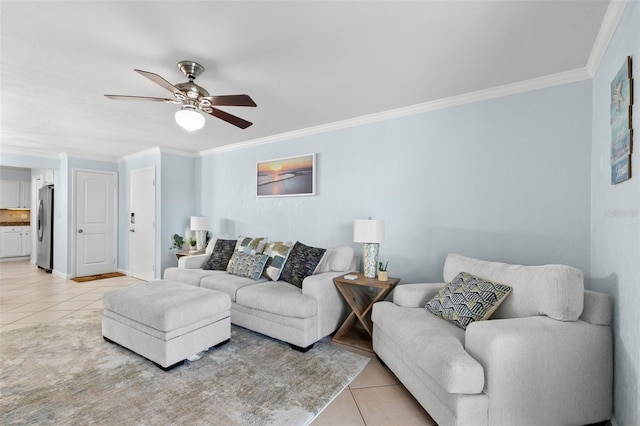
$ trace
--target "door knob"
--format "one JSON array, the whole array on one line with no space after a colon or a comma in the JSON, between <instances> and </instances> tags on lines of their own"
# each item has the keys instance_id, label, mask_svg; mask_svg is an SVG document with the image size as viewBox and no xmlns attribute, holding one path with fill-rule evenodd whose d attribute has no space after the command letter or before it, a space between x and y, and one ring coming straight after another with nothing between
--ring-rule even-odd
<instances>
[{"instance_id":1,"label":"door knob","mask_svg":"<svg viewBox=\"0 0 640 426\"><path fill-rule=\"evenodd\" d=\"M130 232L135 232L135 229L130 229Z\"/></svg>"},{"instance_id":2,"label":"door knob","mask_svg":"<svg viewBox=\"0 0 640 426\"><path fill-rule=\"evenodd\" d=\"M79 233L81 233L79 234L83 233L83 229L79 229L78 232Z\"/></svg>"}]
</instances>

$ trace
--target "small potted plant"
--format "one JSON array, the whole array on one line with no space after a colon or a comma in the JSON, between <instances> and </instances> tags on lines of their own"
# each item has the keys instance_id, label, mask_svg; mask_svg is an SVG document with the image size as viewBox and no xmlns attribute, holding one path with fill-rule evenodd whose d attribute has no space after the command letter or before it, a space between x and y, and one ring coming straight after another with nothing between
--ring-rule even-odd
<instances>
[{"instance_id":1,"label":"small potted plant","mask_svg":"<svg viewBox=\"0 0 640 426\"><path fill-rule=\"evenodd\" d=\"M173 237L173 243L172 247L169 248L172 249L177 249L178 251L183 249L184 244L184 240L183 237L177 234L174 234Z\"/></svg>"},{"instance_id":2,"label":"small potted plant","mask_svg":"<svg viewBox=\"0 0 640 426\"><path fill-rule=\"evenodd\" d=\"M196 247L197 243L197 240L195 238L191 238L189 241L190 247L190 252L194 252L197 251Z\"/></svg>"},{"instance_id":3,"label":"small potted plant","mask_svg":"<svg viewBox=\"0 0 640 426\"><path fill-rule=\"evenodd\" d=\"M385 262L387 263L379 262L378 267L378 280L381 281L388 281L388 275L387 268L389 261Z\"/></svg>"}]
</instances>

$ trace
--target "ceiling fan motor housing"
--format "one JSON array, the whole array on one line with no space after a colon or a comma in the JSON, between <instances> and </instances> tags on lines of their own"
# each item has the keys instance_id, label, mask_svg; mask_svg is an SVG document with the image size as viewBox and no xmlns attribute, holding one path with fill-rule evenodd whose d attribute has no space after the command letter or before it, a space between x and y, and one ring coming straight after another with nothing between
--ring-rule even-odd
<instances>
[{"instance_id":1,"label":"ceiling fan motor housing","mask_svg":"<svg viewBox=\"0 0 640 426\"><path fill-rule=\"evenodd\" d=\"M184 75L191 81L192 81L204 72L204 67L196 62L190 61L180 61L177 65Z\"/></svg>"}]
</instances>

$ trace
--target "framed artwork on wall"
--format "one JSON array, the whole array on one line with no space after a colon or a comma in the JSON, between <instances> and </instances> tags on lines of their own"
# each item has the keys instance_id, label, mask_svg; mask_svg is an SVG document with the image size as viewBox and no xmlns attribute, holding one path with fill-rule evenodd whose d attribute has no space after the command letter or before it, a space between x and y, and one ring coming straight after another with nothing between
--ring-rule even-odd
<instances>
[{"instance_id":1,"label":"framed artwork on wall","mask_svg":"<svg viewBox=\"0 0 640 426\"><path fill-rule=\"evenodd\" d=\"M627 57L624 63L616 75L611 83L611 96L610 113L611 135L611 184L615 185L631 178L631 155L633 151L633 140L632 117L633 93L632 62L631 57Z\"/></svg>"},{"instance_id":2,"label":"framed artwork on wall","mask_svg":"<svg viewBox=\"0 0 640 426\"><path fill-rule=\"evenodd\" d=\"M256 185L257 189L256 196L262 197L305 196L315 195L315 154L305 154L307 155L295 156L257 162L257 178Z\"/></svg>"}]
</instances>

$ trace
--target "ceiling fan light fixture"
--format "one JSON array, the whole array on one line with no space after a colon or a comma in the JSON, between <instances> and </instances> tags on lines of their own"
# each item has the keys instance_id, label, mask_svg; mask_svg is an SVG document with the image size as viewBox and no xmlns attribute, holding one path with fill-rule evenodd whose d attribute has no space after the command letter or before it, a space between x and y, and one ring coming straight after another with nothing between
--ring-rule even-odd
<instances>
[{"instance_id":1,"label":"ceiling fan light fixture","mask_svg":"<svg viewBox=\"0 0 640 426\"><path fill-rule=\"evenodd\" d=\"M201 114L197 112L195 107L187 105L182 107L183 108L175 113L175 119L177 124L183 128L188 131L193 131L201 129L204 125L205 121L205 117Z\"/></svg>"}]
</instances>

